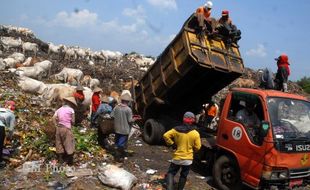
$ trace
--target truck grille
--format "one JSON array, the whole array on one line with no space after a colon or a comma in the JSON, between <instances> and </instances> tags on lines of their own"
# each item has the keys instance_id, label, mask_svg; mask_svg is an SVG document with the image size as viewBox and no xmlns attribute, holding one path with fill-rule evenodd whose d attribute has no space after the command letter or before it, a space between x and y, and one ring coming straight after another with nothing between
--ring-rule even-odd
<instances>
[{"instance_id":1,"label":"truck grille","mask_svg":"<svg viewBox=\"0 0 310 190\"><path fill-rule=\"evenodd\" d=\"M301 178L306 178L310 176L310 168L304 168L302 169L293 169L289 170L290 178L290 179Z\"/></svg>"}]
</instances>

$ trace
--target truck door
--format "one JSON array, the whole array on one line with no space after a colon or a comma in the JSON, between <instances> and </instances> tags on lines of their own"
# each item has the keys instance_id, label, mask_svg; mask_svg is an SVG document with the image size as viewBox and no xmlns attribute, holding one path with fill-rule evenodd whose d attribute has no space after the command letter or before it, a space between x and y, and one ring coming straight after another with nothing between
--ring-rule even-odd
<instances>
[{"instance_id":1,"label":"truck door","mask_svg":"<svg viewBox=\"0 0 310 190\"><path fill-rule=\"evenodd\" d=\"M242 180L253 186L257 186L259 182L261 176L261 172L264 161L265 148L263 140L259 135L258 131L261 121L265 120L265 117L262 104L261 98L256 95L251 94L242 92L232 92L230 102L224 102L230 104L225 108L229 108L225 111L223 109L223 114L218 135L219 140L218 144L235 153L239 164L241 176Z\"/></svg>"}]
</instances>

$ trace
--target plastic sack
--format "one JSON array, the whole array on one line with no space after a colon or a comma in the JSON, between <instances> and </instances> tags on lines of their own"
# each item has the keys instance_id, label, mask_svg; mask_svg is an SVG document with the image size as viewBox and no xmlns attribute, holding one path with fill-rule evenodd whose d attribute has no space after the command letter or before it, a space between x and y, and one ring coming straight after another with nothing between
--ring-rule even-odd
<instances>
[{"instance_id":1,"label":"plastic sack","mask_svg":"<svg viewBox=\"0 0 310 190\"><path fill-rule=\"evenodd\" d=\"M137 124L133 124L131 128L130 132L128 136L128 140L130 140L132 136L137 137L138 137L142 134L140 130L140 128Z\"/></svg>"},{"instance_id":2,"label":"plastic sack","mask_svg":"<svg viewBox=\"0 0 310 190\"><path fill-rule=\"evenodd\" d=\"M111 186L109 187L119 188L123 190L130 190L134 185L137 181L137 178L132 174L125 170L125 169L117 167L117 166L109 164L99 169L98 177L101 182L106 185Z\"/></svg>"}]
</instances>

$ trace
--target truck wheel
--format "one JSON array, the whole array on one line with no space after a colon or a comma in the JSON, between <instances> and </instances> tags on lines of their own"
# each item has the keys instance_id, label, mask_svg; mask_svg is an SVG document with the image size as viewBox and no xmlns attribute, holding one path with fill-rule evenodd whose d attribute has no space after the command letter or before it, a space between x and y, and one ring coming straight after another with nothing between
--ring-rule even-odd
<instances>
[{"instance_id":1,"label":"truck wheel","mask_svg":"<svg viewBox=\"0 0 310 190\"><path fill-rule=\"evenodd\" d=\"M143 137L145 142L149 144L158 144L162 143L163 139L163 137L162 137L165 131L165 130L164 126L160 123L153 119L148 119L145 123L143 131Z\"/></svg>"},{"instance_id":2,"label":"truck wheel","mask_svg":"<svg viewBox=\"0 0 310 190\"><path fill-rule=\"evenodd\" d=\"M215 163L213 169L213 175L215 183L218 187L219 189L224 190L237 190L242 189L242 185L241 180L239 168L237 162L233 159L227 156L223 155L218 158Z\"/></svg>"}]
</instances>

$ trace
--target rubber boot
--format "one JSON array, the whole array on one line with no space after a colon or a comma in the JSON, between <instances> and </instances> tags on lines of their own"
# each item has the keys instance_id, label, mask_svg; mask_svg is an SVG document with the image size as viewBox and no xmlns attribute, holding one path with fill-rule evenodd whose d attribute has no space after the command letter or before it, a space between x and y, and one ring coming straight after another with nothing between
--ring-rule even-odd
<instances>
[{"instance_id":1,"label":"rubber boot","mask_svg":"<svg viewBox=\"0 0 310 190\"><path fill-rule=\"evenodd\" d=\"M283 90L284 92L288 92L288 87L287 83L283 83Z\"/></svg>"},{"instance_id":2,"label":"rubber boot","mask_svg":"<svg viewBox=\"0 0 310 190\"><path fill-rule=\"evenodd\" d=\"M167 174L167 190L174 190L174 178L173 174Z\"/></svg>"},{"instance_id":3,"label":"rubber boot","mask_svg":"<svg viewBox=\"0 0 310 190\"><path fill-rule=\"evenodd\" d=\"M185 186L187 179L183 177L180 177L179 180L178 184L178 188L176 189L180 190L183 190Z\"/></svg>"},{"instance_id":4,"label":"rubber boot","mask_svg":"<svg viewBox=\"0 0 310 190\"><path fill-rule=\"evenodd\" d=\"M73 158L74 154L69 154L71 155L67 155L67 164L70 166L74 165L73 164Z\"/></svg>"},{"instance_id":5,"label":"rubber boot","mask_svg":"<svg viewBox=\"0 0 310 190\"><path fill-rule=\"evenodd\" d=\"M65 153L58 153L57 156L57 158L60 164L63 164L65 162L64 157L65 157Z\"/></svg>"}]
</instances>

